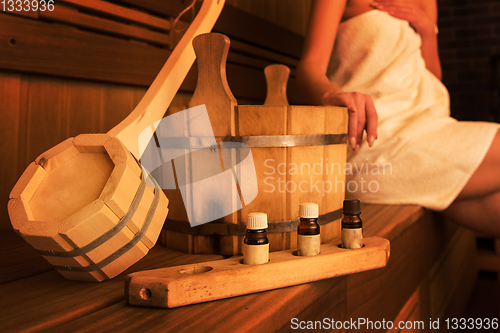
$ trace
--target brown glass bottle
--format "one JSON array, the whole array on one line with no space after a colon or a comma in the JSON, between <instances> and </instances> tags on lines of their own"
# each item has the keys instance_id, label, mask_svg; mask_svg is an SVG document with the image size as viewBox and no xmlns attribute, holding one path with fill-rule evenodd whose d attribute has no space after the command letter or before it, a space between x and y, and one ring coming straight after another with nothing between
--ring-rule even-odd
<instances>
[{"instance_id":1,"label":"brown glass bottle","mask_svg":"<svg viewBox=\"0 0 500 333\"><path fill-rule=\"evenodd\" d=\"M343 207L343 213L344 215L341 221L341 234L342 248L355 249L363 247L362 221L359 215L361 214L360 205L360 201L356 199L351 200L344 200Z\"/></svg>"},{"instance_id":2,"label":"brown glass bottle","mask_svg":"<svg viewBox=\"0 0 500 333\"><path fill-rule=\"evenodd\" d=\"M245 235L244 244L253 245L259 245L268 244L269 242L268 238L267 237L267 233L266 229L261 229L255 230L247 229Z\"/></svg>"},{"instance_id":3,"label":"brown glass bottle","mask_svg":"<svg viewBox=\"0 0 500 333\"><path fill-rule=\"evenodd\" d=\"M317 203L302 203L299 207L299 213L300 221L297 230L297 254L300 256L313 256L320 253L320 227L317 221L319 209Z\"/></svg>"},{"instance_id":4,"label":"brown glass bottle","mask_svg":"<svg viewBox=\"0 0 500 333\"><path fill-rule=\"evenodd\" d=\"M243 263L252 265L263 264L269 262L269 241L267 237L267 214L258 212L248 214L246 226L246 232L243 247Z\"/></svg>"}]
</instances>

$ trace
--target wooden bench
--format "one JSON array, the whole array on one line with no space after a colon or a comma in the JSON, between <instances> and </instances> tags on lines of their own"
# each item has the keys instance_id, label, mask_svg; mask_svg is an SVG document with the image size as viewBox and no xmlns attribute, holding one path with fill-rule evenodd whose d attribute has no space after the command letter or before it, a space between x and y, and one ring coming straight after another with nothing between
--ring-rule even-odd
<instances>
[{"instance_id":1,"label":"wooden bench","mask_svg":"<svg viewBox=\"0 0 500 333\"><path fill-rule=\"evenodd\" d=\"M493 238L481 235L478 235L477 238L477 268L480 275L500 281L500 238Z\"/></svg>"},{"instance_id":2,"label":"wooden bench","mask_svg":"<svg viewBox=\"0 0 500 333\"><path fill-rule=\"evenodd\" d=\"M222 259L219 255L197 255L187 254L157 246L143 259L115 279L99 283L89 283L66 280L26 243L11 231L0 233L0 306L2 313L1 332L51 331L94 331L155 330L164 332L193 331L207 332L220 331L290 331L292 322L322 320L328 318L345 321L366 318L373 322L382 321L418 320L424 321L427 333L429 320L461 315L475 282L476 272L474 266L474 236L471 232L441 220L439 216L417 206L397 206L363 205L364 236L384 236L391 241L391 257L386 268L276 290L172 309L141 308L127 305L123 295L125 273L135 271Z\"/></svg>"}]
</instances>

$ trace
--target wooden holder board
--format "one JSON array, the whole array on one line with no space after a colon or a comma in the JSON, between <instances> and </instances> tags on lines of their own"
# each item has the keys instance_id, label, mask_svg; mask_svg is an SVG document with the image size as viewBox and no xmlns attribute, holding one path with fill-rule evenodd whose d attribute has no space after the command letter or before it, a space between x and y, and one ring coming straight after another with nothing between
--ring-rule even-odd
<instances>
[{"instance_id":1,"label":"wooden holder board","mask_svg":"<svg viewBox=\"0 0 500 333\"><path fill-rule=\"evenodd\" d=\"M270 253L268 263L260 265L246 265L242 263L242 256L235 256L225 260L216 261L138 272L128 275L125 284L125 295L128 302L132 305L171 308L286 287L320 280L385 267L390 255L390 244L388 240L380 237L370 237L364 239L365 247L353 250L340 248L337 242L322 245L320 254L312 257L302 257L295 255L295 250L290 250Z\"/></svg>"}]
</instances>

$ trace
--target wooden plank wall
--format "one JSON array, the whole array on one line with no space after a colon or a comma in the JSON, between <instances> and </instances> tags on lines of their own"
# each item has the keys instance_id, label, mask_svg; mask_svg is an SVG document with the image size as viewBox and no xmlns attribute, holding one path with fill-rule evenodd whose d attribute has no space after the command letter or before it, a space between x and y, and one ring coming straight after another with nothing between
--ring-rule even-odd
<instances>
[{"instance_id":1,"label":"wooden plank wall","mask_svg":"<svg viewBox=\"0 0 500 333\"><path fill-rule=\"evenodd\" d=\"M0 230L11 228L7 212L8 194L28 164L46 150L67 138L82 133L99 133L106 132L124 118L136 105L170 53L170 22L191 1L181 0L145 0L140 2L140 9L136 0L107 1L89 0L56 0L56 11L52 13L31 13L27 15L0 14L0 107L2 118L0 125L0 152L3 159L0 165L0 174L4 177L0 182ZM229 84L240 104L262 103L265 97L265 81L262 69L270 63L286 63L293 71L300 53L302 36L292 31L300 31L304 20L295 4L283 12L278 9L291 5L283 0L255 3L229 0L214 30L228 35L232 42L227 71ZM194 65L172 105L186 105L195 86L197 73ZM280 25L273 24L256 16L278 21ZM291 18L282 13L296 12ZM95 24L95 29L89 29L89 24ZM245 11L239 10L236 6L242 7ZM166 36L163 43L162 34Z\"/></svg>"},{"instance_id":2,"label":"wooden plank wall","mask_svg":"<svg viewBox=\"0 0 500 333\"><path fill-rule=\"evenodd\" d=\"M266 20L274 23L286 29L301 35L305 35L307 25L311 6L311 0L226 0L226 3Z\"/></svg>"},{"instance_id":3,"label":"wooden plank wall","mask_svg":"<svg viewBox=\"0 0 500 333\"><path fill-rule=\"evenodd\" d=\"M0 168L0 173L4 177L0 183L0 191L2 198L0 207L1 221L0 229L11 228L7 216L7 198L10 191L28 164L47 149L70 137L83 133L105 132L115 125L132 110L146 91L145 87L134 87L35 75L23 74L2 71L0 75L0 103L2 118L0 125L0 148L3 158Z\"/></svg>"},{"instance_id":4,"label":"wooden plank wall","mask_svg":"<svg viewBox=\"0 0 500 333\"><path fill-rule=\"evenodd\" d=\"M95 0L65 0L60 2L52 14L41 14L37 20L0 13L0 40L5 40L0 45L0 67L12 70L134 85L149 86L170 53L170 48L178 37L171 23L168 28L169 39L158 40L157 28L149 26L139 29L131 29L143 23L138 19L124 25L123 20L130 20L121 14L118 18L112 17L107 13L103 14L89 5L75 7L74 3L111 3ZM235 96L246 99L261 101L265 98L265 81L262 71L268 64L281 63L290 66L293 78L302 45L302 36L226 4L213 31L226 34L232 42L228 59L228 81ZM182 0L156 1L142 1L140 10L154 11L156 16L167 24L165 17L173 18L187 5ZM193 91L196 81L196 74L194 69L187 77L180 90ZM137 5L137 1L123 0L119 3ZM83 10L92 12L92 16L84 14ZM155 38L146 38L147 34L153 34ZM291 96L297 96L297 90L292 92ZM123 27L130 27L119 33ZM89 24L89 17L94 18Z\"/></svg>"}]
</instances>

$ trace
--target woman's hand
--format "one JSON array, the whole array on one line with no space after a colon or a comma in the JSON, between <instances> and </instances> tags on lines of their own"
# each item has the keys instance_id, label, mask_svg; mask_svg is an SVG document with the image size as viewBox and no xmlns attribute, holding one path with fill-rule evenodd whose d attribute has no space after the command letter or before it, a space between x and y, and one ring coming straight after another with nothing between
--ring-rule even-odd
<instances>
[{"instance_id":1,"label":"woman's hand","mask_svg":"<svg viewBox=\"0 0 500 333\"><path fill-rule=\"evenodd\" d=\"M442 72L438 52L437 37L437 9L436 0L429 0L422 3L422 6L418 6L414 1L408 0L373 0L371 6L376 9L386 12L392 16L409 22L409 23L420 36L422 41L421 48L421 52L427 68L431 72L441 81Z\"/></svg>"},{"instance_id":2,"label":"woman's hand","mask_svg":"<svg viewBox=\"0 0 500 333\"><path fill-rule=\"evenodd\" d=\"M344 106L348 108L349 115L348 136L350 145L356 154L358 153L361 145L364 131L366 130L367 134L367 141L370 147L372 146L377 137L377 132L378 116L372 99L370 96L356 92L331 92L323 96L322 105L331 105Z\"/></svg>"},{"instance_id":3,"label":"woman's hand","mask_svg":"<svg viewBox=\"0 0 500 333\"><path fill-rule=\"evenodd\" d=\"M433 34L435 35L436 25L435 23L424 10L411 1L405 0L374 0L371 6L379 10L384 11L396 18L408 21L418 34L422 35Z\"/></svg>"}]
</instances>

